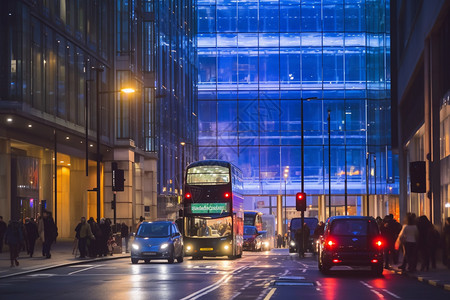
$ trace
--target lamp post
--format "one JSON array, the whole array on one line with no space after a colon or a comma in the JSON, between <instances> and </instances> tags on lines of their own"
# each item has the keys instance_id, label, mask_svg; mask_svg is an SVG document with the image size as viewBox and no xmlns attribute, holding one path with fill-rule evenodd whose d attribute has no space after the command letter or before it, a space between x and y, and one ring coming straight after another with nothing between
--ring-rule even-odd
<instances>
[{"instance_id":1,"label":"lamp post","mask_svg":"<svg viewBox=\"0 0 450 300\"><path fill-rule=\"evenodd\" d=\"M185 159L185 148L186 142L180 142L182 152L181 155L181 185L180 183L182 190L183 188L184 177Z\"/></svg>"},{"instance_id":2,"label":"lamp post","mask_svg":"<svg viewBox=\"0 0 450 300\"><path fill-rule=\"evenodd\" d=\"M96 187L90 191L94 191L98 194L96 196L97 212L97 222L100 222L101 212L100 206L101 202L101 177L100 179L101 171L100 145L101 125L100 119L101 115L101 94L121 92L128 93L133 93L136 91L131 88L125 88L119 91L100 91L100 83L101 73L105 70L101 67L94 67L91 69L96 71L96 89L97 93L96 98L96 144ZM86 103L86 116L88 116L88 106ZM88 130L86 130L86 135L88 135ZM88 153L86 153L86 157L88 157ZM89 139L86 137L86 141ZM88 150L87 146L85 150ZM88 165L86 162L86 168Z\"/></svg>"},{"instance_id":3,"label":"lamp post","mask_svg":"<svg viewBox=\"0 0 450 300\"><path fill-rule=\"evenodd\" d=\"M305 174L304 169L304 108L303 104L304 100L310 101L311 100L317 100L317 97L310 97L308 98L303 98L299 99L301 100L301 190L302 194L304 191L304 178Z\"/></svg>"},{"instance_id":4,"label":"lamp post","mask_svg":"<svg viewBox=\"0 0 450 300\"><path fill-rule=\"evenodd\" d=\"M331 119L330 114L331 116L331 110L328 109L328 115L327 119L328 123L328 157L329 181L329 193L328 202L329 217L331 217L331 130L330 123Z\"/></svg>"},{"instance_id":5,"label":"lamp post","mask_svg":"<svg viewBox=\"0 0 450 300\"><path fill-rule=\"evenodd\" d=\"M284 170L284 174L285 186L285 195L284 213L285 217L284 226L285 232L286 234L288 230L287 225L288 221L287 223L287 179L289 175L289 166L286 166Z\"/></svg>"}]
</instances>

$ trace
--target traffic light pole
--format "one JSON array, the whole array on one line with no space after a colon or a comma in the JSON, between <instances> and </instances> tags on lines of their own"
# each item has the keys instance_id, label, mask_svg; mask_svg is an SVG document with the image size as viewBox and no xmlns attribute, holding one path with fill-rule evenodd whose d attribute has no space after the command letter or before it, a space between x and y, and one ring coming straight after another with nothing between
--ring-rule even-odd
<instances>
[{"instance_id":1,"label":"traffic light pole","mask_svg":"<svg viewBox=\"0 0 450 300\"><path fill-rule=\"evenodd\" d=\"M113 219L114 223L112 224L116 225L116 211L117 209L116 194L118 192L114 191L113 194Z\"/></svg>"}]
</instances>

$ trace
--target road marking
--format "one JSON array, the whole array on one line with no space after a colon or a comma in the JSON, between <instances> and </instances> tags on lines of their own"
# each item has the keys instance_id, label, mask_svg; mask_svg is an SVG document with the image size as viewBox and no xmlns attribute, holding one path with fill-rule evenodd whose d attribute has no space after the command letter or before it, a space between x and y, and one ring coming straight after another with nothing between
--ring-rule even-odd
<instances>
[{"instance_id":1,"label":"road marking","mask_svg":"<svg viewBox=\"0 0 450 300\"><path fill-rule=\"evenodd\" d=\"M268 293L264 299L264 300L268 300L271 299L271 298L274 294L276 290L276 288L272 288L269 293Z\"/></svg>"},{"instance_id":2,"label":"road marking","mask_svg":"<svg viewBox=\"0 0 450 300\"><path fill-rule=\"evenodd\" d=\"M85 265L77 265L69 266L69 268L84 268L93 266L94 265L87 264Z\"/></svg>"},{"instance_id":3,"label":"road marking","mask_svg":"<svg viewBox=\"0 0 450 300\"><path fill-rule=\"evenodd\" d=\"M98 267L102 266L100 265L96 266L93 266L89 267L79 270L69 273L68 274L69 276L77 273L85 271Z\"/></svg>"},{"instance_id":4,"label":"road marking","mask_svg":"<svg viewBox=\"0 0 450 300\"><path fill-rule=\"evenodd\" d=\"M385 289L383 289L383 291L390 295L394 297L394 298L401 299L401 297Z\"/></svg>"},{"instance_id":5,"label":"road marking","mask_svg":"<svg viewBox=\"0 0 450 300\"><path fill-rule=\"evenodd\" d=\"M316 281L316 285L318 286L322 286L322 284L318 281Z\"/></svg>"},{"instance_id":6,"label":"road marking","mask_svg":"<svg viewBox=\"0 0 450 300\"><path fill-rule=\"evenodd\" d=\"M234 294L230 299L231 300L235 298L241 294L241 292L238 292Z\"/></svg>"},{"instance_id":7,"label":"road marking","mask_svg":"<svg viewBox=\"0 0 450 300\"><path fill-rule=\"evenodd\" d=\"M224 276L215 283L208 286L183 298L179 300L189 300L187 299L193 300L197 299L215 290L221 286L223 284L227 282L232 278L234 274L238 273L248 266L243 266Z\"/></svg>"},{"instance_id":8,"label":"road marking","mask_svg":"<svg viewBox=\"0 0 450 300\"><path fill-rule=\"evenodd\" d=\"M374 293L380 298L384 298L384 296L380 293L377 291L373 289L370 289L370 291Z\"/></svg>"}]
</instances>

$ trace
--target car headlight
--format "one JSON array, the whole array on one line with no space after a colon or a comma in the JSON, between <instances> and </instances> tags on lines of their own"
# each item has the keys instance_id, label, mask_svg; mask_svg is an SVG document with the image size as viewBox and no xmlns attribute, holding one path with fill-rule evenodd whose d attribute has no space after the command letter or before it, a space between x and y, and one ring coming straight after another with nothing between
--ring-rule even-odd
<instances>
[{"instance_id":1,"label":"car headlight","mask_svg":"<svg viewBox=\"0 0 450 300\"><path fill-rule=\"evenodd\" d=\"M138 244L134 243L133 242L132 247L134 250L139 250L140 248Z\"/></svg>"},{"instance_id":2,"label":"car headlight","mask_svg":"<svg viewBox=\"0 0 450 300\"><path fill-rule=\"evenodd\" d=\"M168 248L169 244L167 243L163 243L160 247L161 249L165 249Z\"/></svg>"},{"instance_id":3,"label":"car headlight","mask_svg":"<svg viewBox=\"0 0 450 300\"><path fill-rule=\"evenodd\" d=\"M229 245L225 245L224 248L225 250L229 250Z\"/></svg>"},{"instance_id":4,"label":"car headlight","mask_svg":"<svg viewBox=\"0 0 450 300\"><path fill-rule=\"evenodd\" d=\"M263 242L263 243L265 246L269 246L269 242L265 241L267 242Z\"/></svg>"},{"instance_id":5,"label":"car headlight","mask_svg":"<svg viewBox=\"0 0 450 300\"><path fill-rule=\"evenodd\" d=\"M290 241L290 245L293 246L295 246L295 242L294 241Z\"/></svg>"},{"instance_id":6,"label":"car headlight","mask_svg":"<svg viewBox=\"0 0 450 300\"><path fill-rule=\"evenodd\" d=\"M189 244L187 247L186 245L186 251L188 251L188 252L192 250L192 248Z\"/></svg>"}]
</instances>

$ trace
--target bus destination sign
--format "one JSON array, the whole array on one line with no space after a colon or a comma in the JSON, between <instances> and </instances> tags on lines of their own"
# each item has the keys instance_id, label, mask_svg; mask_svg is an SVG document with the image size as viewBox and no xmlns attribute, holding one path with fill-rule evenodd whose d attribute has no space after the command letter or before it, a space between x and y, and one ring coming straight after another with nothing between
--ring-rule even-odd
<instances>
[{"instance_id":1,"label":"bus destination sign","mask_svg":"<svg viewBox=\"0 0 450 300\"><path fill-rule=\"evenodd\" d=\"M202 214L220 214L226 212L228 212L228 203L192 203L191 206L191 212L195 214L195 213Z\"/></svg>"}]
</instances>

